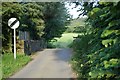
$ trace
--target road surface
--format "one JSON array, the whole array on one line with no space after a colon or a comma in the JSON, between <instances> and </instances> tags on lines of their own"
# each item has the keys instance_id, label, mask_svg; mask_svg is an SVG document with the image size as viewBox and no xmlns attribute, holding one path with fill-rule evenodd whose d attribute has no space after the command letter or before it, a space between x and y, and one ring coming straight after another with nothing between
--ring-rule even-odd
<instances>
[{"instance_id":1,"label":"road surface","mask_svg":"<svg viewBox=\"0 0 120 80\"><path fill-rule=\"evenodd\" d=\"M43 51L37 52L37 53L33 61L32 61L21 70L11 77L12 78L73 78L73 73L71 67L69 65L69 61L71 57L72 54L70 53L72 52L71 49L46 49Z\"/></svg>"}]
</instances>

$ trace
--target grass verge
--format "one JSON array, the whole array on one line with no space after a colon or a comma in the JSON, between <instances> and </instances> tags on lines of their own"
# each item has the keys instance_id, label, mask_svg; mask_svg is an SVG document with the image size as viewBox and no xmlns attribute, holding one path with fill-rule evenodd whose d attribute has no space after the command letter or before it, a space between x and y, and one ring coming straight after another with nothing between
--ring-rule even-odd
<instances>
[{"instance_id":1,"label":"grass verge","mask_svg":"<svg viewBox=\"0 0 120 80\"><path fill-rule=\"evenodd\" d=\"M28 56L26 56L22 54L17 54L17 58L18 59L14 60L13 55L12 53L5 53L2 57L2 75L3 73L2 77L4 78L8 78L9 77L19 70L24 66L30 61L33 60Z\"/></svg>"}]
</instances>

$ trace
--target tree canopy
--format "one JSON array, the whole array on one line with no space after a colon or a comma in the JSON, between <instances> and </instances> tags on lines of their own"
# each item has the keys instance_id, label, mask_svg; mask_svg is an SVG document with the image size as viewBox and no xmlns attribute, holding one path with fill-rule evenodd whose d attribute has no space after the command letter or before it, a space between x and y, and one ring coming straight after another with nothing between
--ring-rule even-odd
<instances>
[{"instance_id":1,"label":"tree canopy","mask_svg":"<svg viewBox=\"0 0 120 80\"><path fill-rule=\"evenodd\" d=\"M60 37L61 35L66 29L65 27L67 23L67 18L68 20L69 16L67 12L67 8L66 10L65 5L66 4L58 2L56 3L52 2L50 3L45 3L44 17L45 23L46 24L45 27L44 32L46 33L42 36L44 37L48 40L50 40L54 38L55 37Z\"/></svg>"},{"instance_id":2,"label":"tree canopy","mask_svg":"<svg viewBox=\"0 0 120 80\"><path fill-rule=\"evenodd\" d=\"M28 31L30 34L30 38L33 40L39 40L41 38L45 38L47 42L55 37L60 37L60 36L65 30L65 26L67 22L67 18L70 16L67 13L67 9L65 8L65 4L61 2L42 2L44 3L39 2L35 3L37 2L3 2L2 5L2 28L3 44L3 48L9 49L12 44L11 45L12 37L12 31L8 26L7 24L9 19L12 17L15 17L19 19L21 24L19 28L17 30L17 34L19 30L20 31Z\"/></svg>"}]
</instances>

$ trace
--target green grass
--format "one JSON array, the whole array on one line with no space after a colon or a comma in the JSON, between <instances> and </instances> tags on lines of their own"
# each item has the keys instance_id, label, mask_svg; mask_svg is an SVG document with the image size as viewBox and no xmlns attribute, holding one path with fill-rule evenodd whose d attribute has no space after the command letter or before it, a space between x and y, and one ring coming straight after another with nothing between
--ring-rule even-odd
<instances>
[{"instance_id":1,"label":"green grass","mask_svg":"<svg viewBox=\"0 0 120 80\"><path fill-rule=\"evenodd\" d=\"M2 56L0 54L0 80L2 79Z\"/></svg>"},{"instance_id":2,"label":"green grass","mask_svg":"<svg viewBox=\"0 0 120 80\"><path fill-rule=\"evenodd\" d=\"M66 33L62 34L62 37L58 38L54 38L57 39L57 42L52 42L53 45L58 48L66 48L73 42L74 38L72 37L77 37L79 35L76 33Z\"/></svg>"},{"instance_id":3,"label":"green grass","mask_svg":"<svg viewBox=\"0 0 120 80\"><path fill-rule=\"evenodd\" d=\"M9 54L4 54L2 57L2 75L3 73L2 77L5 78L7 78L12 75L19 70L30 61L31 61L31 58L28 56L26 56L22 54L17 54L17 58L18 59L14 60L13 55L12 53L7 53Z\"/></svg>"}]
</instances>

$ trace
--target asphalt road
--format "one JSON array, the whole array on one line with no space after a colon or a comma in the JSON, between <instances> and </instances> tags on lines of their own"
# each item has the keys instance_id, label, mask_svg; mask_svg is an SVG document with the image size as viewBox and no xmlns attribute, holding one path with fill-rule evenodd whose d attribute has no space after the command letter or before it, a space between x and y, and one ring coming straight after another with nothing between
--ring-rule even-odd
<instances>
[{"instance_id":1,"label":"asphalt road","mask_svg":"<svg viewBox=\"0 0 120 80\"><path fill-rule=\"evenodd\" d=\"M69 60L70 60L72 53L71 49L46 49L43 51L37 52L36 56L34 58L34 60L33 60L21 70L11 77L12 78L73 78L73 73L71 68L69 64Z\"/></svg>"}]
</instances>

